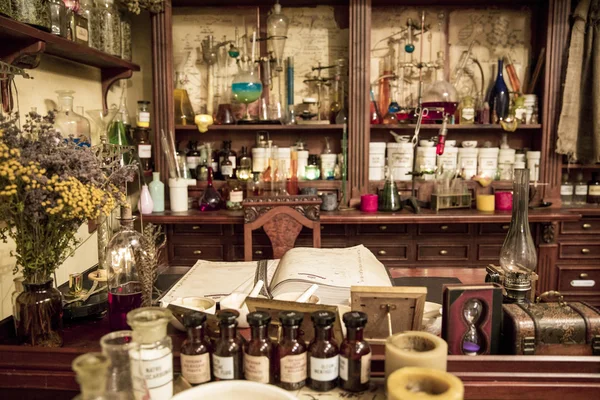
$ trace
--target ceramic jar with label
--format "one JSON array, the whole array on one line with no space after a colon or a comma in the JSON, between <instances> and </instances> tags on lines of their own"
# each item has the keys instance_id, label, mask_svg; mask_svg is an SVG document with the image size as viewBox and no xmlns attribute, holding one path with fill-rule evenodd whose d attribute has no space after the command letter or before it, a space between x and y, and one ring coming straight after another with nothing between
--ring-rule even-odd
<instances>
[{"instance_id":1,"label":"ceramic jar with label","mask_svg":"<svg viewBox=\"0 0 600 400\"><path fill-rule=\"evenodd\" d=\"M456 171L458 166L458 148L449 146L446 146L444 150L444 154L437 157L437 162L438 170L441 170L445 172L452 171Z\"/></svg>"},{"instance_id":2,"label":"ceramic jar with label","mask_svg":"<svg viewBox=\"0 0 600 400\"><path fill-rule=\"evenodd\" d=\"M429 180L433 180L436 169L436 147L417 147L416 162L416 172L421 172L423 174L420 179Z\"/></svg>"},{"instance_id":3,"label":"ceramic jar with label","mask_svg":"<svg viewBox=\"0 0 600 400\"><path fill-rule=\"evenodd\" d=\"M373 142L369 144L369 180L371 181L384 180L385 158L386 142Z\"/></svg>"},{"instance_id":4,"label":"ceramic jar with label","mask_svg":"<svg viewBox=\"0 0 600 400\"><path fill-rule=\"evenodd\" d=\"M477 174L478 160L478 156L479 148L458 148L458 160L457 165L460 171L463 178L468 180Z\"/></svg>"},{"instance_id":5,"label":"ceramic jar with label","mask_svg":"<svg viewBox=\"0 0 600 400\"><path fill-rule=\"evenodd\" d=\"M527 165L527 169L529 169L530 177L530 181L539 181L540 167L541 151L529 151L526 153Z\"/></svg>"},{"instance_id":6,"label":"ceramic jar with label","mask_svg":"<svg viewBox=\"0 0 600 400\"><path fill-rule=\"evenodd\" d=\"M513 180L513 171L515 159L516 149L500 149L499 152L498 160L499 176L501 180Z\"/></svg>"},{"instance_id":7,"label":"ceramic jar with label","mask_svg":"<svg viewBox=\"0 0 600 400\"><path fill-rule=\"evenodd\" d=\"M498 162L499 148L495 147L493 148L480 148L478 154L478 174L482 176L486 176L495 179L497 174L498 168Z\"/></svg>"},{"instance_id":8,"label":"ceramic jar with label","mask_svg":"<svg viewBox=\"0 0 600 400\"><path fill-rule=\"evenodd\" d=\"M387 150L389 166L391 168L391 172L395 180L404 181L409 181L413 178L411 174L413 166L413 160L414 156L412 143L408 142L403 142L399 143L387 143Z\"/></svg>"}]
</instances>

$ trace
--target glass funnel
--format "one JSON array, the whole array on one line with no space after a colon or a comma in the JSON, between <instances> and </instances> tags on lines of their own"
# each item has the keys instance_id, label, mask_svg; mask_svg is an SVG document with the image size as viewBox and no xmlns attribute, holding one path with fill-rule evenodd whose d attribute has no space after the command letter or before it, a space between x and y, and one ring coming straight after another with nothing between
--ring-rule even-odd
<instances>
[{"instance_id":1,"label":"glass funnel","mask_svg":"<svg viewBox=\"0 0 600 400\"><path fill-rule=\"evenodd\" d=\"M283 54L286 41L289 24L289 20L285 15L281 13L281 6L277 0L272 12L267 19L267 30L268 38L271 43L274 54L277 62L276 69L278 71L283 71Z\"/></svg>"},{"instance_id":2,"label":"glass funnel","mask_svg":"<svg viewBox=\"0 0 600 400\"><path fill-rule=\"evenodd\" d=\"M86 111L87 114L92 120L96 126L96 136L94 141L99 141L102 136L108 137L108 128L114 119L118 111L117 109L104 110L100 109L90 110Z\"/></svg>"},{"instance_id":3,"label":"glass funnel","mask_svg":"<svg viewBox=\"0 0 600 400\"><path fill-rule=\"evenodd\" d=\"M234 78L232 84L232 93L235 99L239 102L245 104L246 108L244 121L253 121L248 110L248 104L249 104L259 99L262 93L263 86L256 72L252 69L248 71L241 70Z\"/></svg>"},{"instance_id":4,"label":"glass funnel","mask_svg":"<svg viewBox=\"0 0 600 400\"><path fill-rule=\"evenodd\" d=\"M64 138L70 137L77 138L84 142L90 140L90 123L85 117L76 113L73 109L73 94L76 92L69 90L60 90L55 92L58 94L58 111L56 114L55 123L54 123L56 130L60 132Z\"/></svg>"},{"instance_id":5,"label":"glass funnel","mask_svg":"<svg viewBox=\"0 0 600 400\"><path fill-rule=\"evenodd\" d=\"M184 75L180 72L176 72L176 77L174 93L175 120L175 124L182 125L193 125L195 114L190 101L188 93L184 86L185 82Z\"/></svg>"},{"instance_id":6,"label":"glass funnel","mask_svg":"<svg viewBox=\"0 0 600 400\"><path fill-rule=\"evenodd\" d=\"M80 384L81 394L75 397L75 400L96 400L107 399L104 395L106 390L106 380L110 364L110 360L105 354L94 352L81 355L74 359L72 364L72 368L76 374L76 381Z\"/></svg>"}]
</instances>

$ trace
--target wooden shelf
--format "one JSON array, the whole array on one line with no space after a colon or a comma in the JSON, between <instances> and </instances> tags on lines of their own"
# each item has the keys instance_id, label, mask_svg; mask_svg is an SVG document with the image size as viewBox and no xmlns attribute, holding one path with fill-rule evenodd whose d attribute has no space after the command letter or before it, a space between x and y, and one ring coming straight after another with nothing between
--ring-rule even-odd
<instances>
[{"instance_id":1,"label":"wooden shelf","mask_svg":"<svg viewBox=\"0 0 600 400\"><path fill-rule=\"evenodd\" d=\"M258 131L262 130L271 131L281 131L285 132L294 131L300 131L304 132L319 131L317 132L338 130L341 132L343 128L343 125L332 124L322 125L288 125L266 124L250 124L246 125L213 125L209 126L209 131ZM198 129L196 125L176 125L175 130L178 131L190 131L192 130L197 131Z\"/></svg>"},{"instance_id":2,"label":"wooden shelf","mask_svg":"<svg viewBox=\"0 0 600 400\"><path fill-rule=\"evenodd\" d=\"M341 190L342 186L342 180L316 180L314 181L298 181L298 187L302 188L309 187L314 187L320 190ZM197 181L196 186L189 187L189 190L204 190L207 185L207 181ZM228 182L221 180L214 180L213 184L216 189L220 189L225 186ZM245 188L247 183L241 180L241 186Z\"/></svg>"},{"instance_id":3,"label":"wooden shelf","mask_svg":"<svg viewBox=\"0 0 600 400\"><path fill-rule=\"evenodd\" d=\"M500 131L505 132L499 124L473 124L463 125L457 124L455 125L447 125L448 130L477 130ZM372 130L386 129L391 130L408 130L406 129L414 130L417 126L414 124L406 124L386 125L381 124L377 125L371 125ZM541 124L532 124L528 125L520 125L517 129L517 131L524 130L538 130L542 128ZM421 130L439 130L442 125L440 124L421 124ZM512 133L511 131L506 133Z\"/></svg>"}]
</instances>

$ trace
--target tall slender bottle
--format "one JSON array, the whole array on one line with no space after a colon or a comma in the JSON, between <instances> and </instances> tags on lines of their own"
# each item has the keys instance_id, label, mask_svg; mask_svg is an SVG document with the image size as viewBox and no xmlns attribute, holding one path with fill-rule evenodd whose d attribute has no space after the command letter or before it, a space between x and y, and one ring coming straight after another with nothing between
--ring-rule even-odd
<instances>
[{"instance_id":1,"label":"tall slender bottle","mask_svg":"<svg viewBox=\"0 0 600 400\"><path fill-rule=\"evenodd\" d=\"M274 383L273 353L274 347L268 335L268 328L271 321L271 317L267 312L261 311L257 311L247 314L247 320L251 330L251 339L244 347L244 375L246 380L264 383Z\"/></svg>"},{"instance_id":2,"label":"tall slender bottle","mask_svg":"<svg viewBox=\"0 0 600 400\"><path fill-rule=\"evenodd\" d=\"M308 349L309 355L309 387L314 390L322 392L334 389L337 385L339 373L339 348L333 336L333 324L335 321L335 313L328 311L318 311L311 314L311 319L314 325L315 331L315 336Z\"/></svg>"},{"instance_id":3,"label":"tall slender bottle","mask_svg":"<svg viewBox=\"0 0 600 400\"><path fill-rule=\"evenodd\" d=\"M212 346L205 336L206 321L207 315L201 312L192 312L184 316L184 325L187 331L187 338L183 343L180 351L181 367L182 375L190 384L195 385L210 382L211 378L211 365L210 358Z\"/></svg>"},{"instance_id":4,"label":"tall slender bottle","mask_svg":"<svg viewBox=\"0 0 600 400\"><path fill-rule=\"evenodd\" d=\"M307 347L305 342L300 337L300 326L303 321L303 313L292 311L283 311L279 313L279 319L283 329L282 337L276 349L276 354L275 358L276 364L276 374L279 384L283 389L290 390L298 390L304 386L307 378Z\"/></svg>"},{"instance_id":5,"label":"tall slender bottle","mask_svg":"<svg viewBox=\"0 0 600 400\"><path fill-rule=\"evenodd\" d=\"M212 356L214 377L216 381L243 379L243 339L237 336L237 313L228 310L224 310L218 313L220 333L220 337L216 342L214 352Z\"/></svg>"},{"instance_id":6,"label":"tall slender bottle","mask_svg":"<svg viewBox=\"0 0 600 400\"><path fill-rule=\"evenodd\" d=\"M498 58L498 71L495 83L490 94L490 107L493 116L492 121L494 124L504 120L508 116L510 103L510 96L508 88L503 77L503 60Z\"/></svg>"}]
</instances>

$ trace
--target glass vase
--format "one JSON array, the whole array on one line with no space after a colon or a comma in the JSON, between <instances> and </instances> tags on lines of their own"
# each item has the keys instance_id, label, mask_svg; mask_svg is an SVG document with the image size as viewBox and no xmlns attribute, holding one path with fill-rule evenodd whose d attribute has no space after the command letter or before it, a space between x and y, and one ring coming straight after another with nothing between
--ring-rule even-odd
<instances>
[{"instance_id":1,"label":"glass vase","mask_svg":"<svg viewBox=\"0 0 600 400\"><path fill-rule=\"evenodd\" d=\"M19 342L26 345L45 347L61 347L63 343L62 320L63 315L62 298L61 292L53 287L53 279L48 279L41 283L35 283L27 281L23 281L24 291L16 297L15 314L16 331Z\"/></svg>"},{"instance_id":2,"label":"glass vase","mask_svg":"<svg viewBox=\"0 0 600 400\"><path fill-rule=\"evenodd\" d=\"M503 60L498 58L498 71L496 80L490 94L490 99L491 101L490 108L493 114L493 123L498 123L505 120L509 114L510 96L508 88L503 78Z\"/></svg>"}]
</instances>

